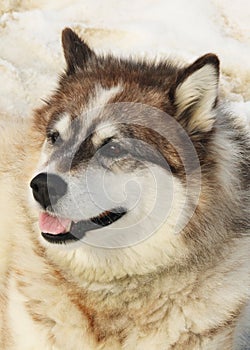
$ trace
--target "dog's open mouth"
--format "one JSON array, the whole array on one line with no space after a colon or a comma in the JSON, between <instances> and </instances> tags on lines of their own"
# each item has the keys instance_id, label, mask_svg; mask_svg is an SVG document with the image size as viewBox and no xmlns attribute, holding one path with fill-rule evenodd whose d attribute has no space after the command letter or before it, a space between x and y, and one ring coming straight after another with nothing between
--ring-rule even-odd
<instances>
[{"instance_id":1,"label":"dog's open mouth","mask_svg":"<svg viewBox=\"0 0 250 350\"><path fill-rule=\"evenodd\" d=\"M65 243L69 241L76 241L81 239L85 236L86 232L102 228L110 225L118 220L125 215L127 211L123 208L118 208L103 212L97 216L89 219L76 222L72 221L69 219L60 218L46 212L42 212L39 217L39 225L42 232L41 233L44 239L51 243Z\"/></svg>"}]
</instances>

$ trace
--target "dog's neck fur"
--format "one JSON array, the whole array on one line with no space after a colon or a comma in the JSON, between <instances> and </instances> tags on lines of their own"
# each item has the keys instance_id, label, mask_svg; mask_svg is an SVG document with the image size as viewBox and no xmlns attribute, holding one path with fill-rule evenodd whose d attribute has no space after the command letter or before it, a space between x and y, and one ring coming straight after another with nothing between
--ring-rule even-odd
<instances>
[{"instance_id":1,"label":"dog's neck fur","mask_svg":"<svg viewBox=\"0 0 250 350\"><path fill-rule=\"evenodd\" d=\"M133 341L133 337L138 338L138 334L144 334L155 336L155 331L159 332L159 340L162 333L168 333L168 340L173 349L192 349L200 343L200 337L208 338L224 331L227 338L231 341L234 324L241 310L244 299L248 293L248 283L244 286L239 286L231 282L235 273L243 279L248 279L246 267L241 263L248 254L247 244L240 240L235 242L234 246L220 264L216 261L208 266L200 266L199 270L183 269L161 269L143 276L127 276L120 278L114 278L104 282L88 281L89 273L79 286L79 280L74 281L79 271L72 269L69 275L65 265L69 262L64 260L65 266L56 259L51 260L46 254L44 248L35 242L33 248L40 257L28 266L22 266L20 275L20 266L13 269L18 273L15 277L21 291L28 299L27 308L32 317L49 320L50 316L44 317L54 302L58 302L58 295L50 294L56 286L61 286L62 302L69 303L73 307L73 311L86 321L96 344L112 340L112 344L116 344L116 350L125 342ZM34 295L29 283L34 279L46 281L45 285L40 287L43 299L39 299L39 295ZM60 318L60 307L54 317ZM22 254L27 255L28 249L24 249ZM45 304L43 295L47 295ZM237 266L237 273L233 267ZM223 301L227 297L227 304ZM227 289L226 295L222 292ZM212 266L216 264L216 270ZM172 329L171 324L176 325ZM92 271L94 276L97 272Z\"/></svg>"}]
</instances>

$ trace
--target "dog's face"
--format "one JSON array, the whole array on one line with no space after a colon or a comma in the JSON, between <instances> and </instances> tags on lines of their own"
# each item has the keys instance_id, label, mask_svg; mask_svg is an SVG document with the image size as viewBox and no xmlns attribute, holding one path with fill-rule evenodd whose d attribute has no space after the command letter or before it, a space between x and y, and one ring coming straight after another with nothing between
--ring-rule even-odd
<instances>
[{"instance_id":1,"label":"dog's face","mask_svg":"<svg viewBox=\"0 0 250 350\"><path fill-rule=\"evenodd\" d=\"M194 212L199 199L200 185L200 165L205 161L207 144L213 131L214 117L213 111L217 97L218 71L218 58L212 54L204 56L187 68L181 68L168 63L152 64L116 59L112 57L98 57L72 30L66 29L63 33L63 44L67 67L66 73L61 77L58 89L43 108L37 112L35 121L44 137L42 152L36 174L31 183L34 198L39 206L39 221L43 239L50 243L61 243L70 244L82 241L92 245L104 247L124 247L143 241L159 231L164 231L166 235L180 232L188 222Z\"/></svg>"}]
</instances>

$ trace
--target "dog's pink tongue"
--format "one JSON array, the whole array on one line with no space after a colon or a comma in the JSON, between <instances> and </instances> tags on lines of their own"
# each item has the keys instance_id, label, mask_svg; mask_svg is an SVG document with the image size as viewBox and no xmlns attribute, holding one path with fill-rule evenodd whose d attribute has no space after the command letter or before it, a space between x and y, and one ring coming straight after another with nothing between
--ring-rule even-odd
<instances>
[{"instance_id":1,"label":"dog's pink tongue","mask_svg":"<svg viewBox=\"0 0 250 350\"><path fill-rule=\"evenodd\" d=\"M57 235L57 234L66 233L69 226L71 222L71 220L54 217L48 214L48 213L42 212L44 213L40 213L39 218L39 225L42 232Z\"/></svg>"}]
</instances>

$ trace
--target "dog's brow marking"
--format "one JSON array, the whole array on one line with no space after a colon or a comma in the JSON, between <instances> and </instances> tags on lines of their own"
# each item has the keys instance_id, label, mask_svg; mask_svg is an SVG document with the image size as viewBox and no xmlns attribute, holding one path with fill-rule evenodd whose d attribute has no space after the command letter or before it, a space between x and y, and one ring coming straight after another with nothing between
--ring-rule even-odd
<instances>
[{"instance_id":1,"label":"dog's brow marking","mask_svg":"<svg viewBox=\"0 0 250 350\"><path fill-rule=\"evenodd\" d=\"M55 129L59 132L61 136L64 140L68 140L70 136L70 129L69 127L71 120L70 116L68 114L64 113L61 117L59 121L55 124Z\"/></svg>"},{"instance_id":2,"label":"dog's brow marking","mask_svg":"<svg viewBox=\"0 0 250 350\"><path fill-rule=\"evenodd\" d=\"M111 137L115 134L117 130L114 124L113 124L109 122L102 122L104 123L100 123L96 129L92 138L92 141L95 146L96 147L97 147L102 144L102 142L106 139Z\"/></svg>"}]
</instances>

